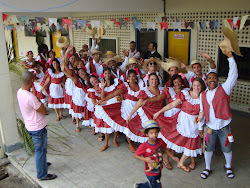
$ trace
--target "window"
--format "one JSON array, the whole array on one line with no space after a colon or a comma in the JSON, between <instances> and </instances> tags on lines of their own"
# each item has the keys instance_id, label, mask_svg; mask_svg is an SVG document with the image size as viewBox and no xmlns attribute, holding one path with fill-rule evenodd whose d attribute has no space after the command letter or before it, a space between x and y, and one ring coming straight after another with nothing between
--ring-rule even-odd
<instances>
[{"instance_id":1,"label":"window","mask_svg":"<svg viewBox=\"0 0 250 188\"><path fill-rule=\"evenodd\" d=\"M141 57L144 57L144 53L148 51L148 46L150 43L151 42L157 42L157 28L156 30L150 29L149 30L145 29L141 29L140 32L137 28L136 30L136 43L137 47L136 45L137 50L141 52Z\"/></svg>"},{"instance_id":2,"label":"window","mask_svg":"<svg viewBox=\"0 0 250 188\"><path fill-rule=\"evenodd\" d=\"M238 79L240 79L248 81L250 80L250 46L248 47L240 47L241 55L242 53L243 57L239 56L238 57L235 53L234 55L234 58L237 64L238 70ZM220 48L218 46L218 63L217 61L218 67L218 76L228 77L229 68L229 64L227 60L227 58L222 52Z\"/></svg>"},{"instance_id":3,"label":"window","mask_svg":"<svg viewBox=\"0 0 250 188\"><path fill-rule=\"evenodd\" d=\"M100 44L99 49L102 53L106 53L106 51L112 51L116 53L116 54L120 53L118 51L118 39L116 38L104 38L106 37L102 38ZM89 38L89 48L91 48L92 42L92 38Z\"/></svg>"}]
</instances>

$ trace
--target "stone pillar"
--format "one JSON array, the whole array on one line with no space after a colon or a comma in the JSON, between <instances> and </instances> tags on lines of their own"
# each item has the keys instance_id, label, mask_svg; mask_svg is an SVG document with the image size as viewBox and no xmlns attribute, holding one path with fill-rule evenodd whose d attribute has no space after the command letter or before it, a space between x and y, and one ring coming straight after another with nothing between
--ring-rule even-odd
<instances>
[{"instance_id":1,"label":"stone pillar","mask_svg":"<svg viewBox=\"0 0 250 188\"><path fill-rule=\"evenodd\" d=\"M12 95L11 83L10 79L8 62L6 49L6 45L4 33L2 14L2 12L0 12L0 58L0 90L0 102L1 100L0 109L0 122L1 136L3 147L5 152L11 152L21 148L21 144L18 133L17 127L16 116L14 108L13 93Z\"/></svg>"}]
</instances>

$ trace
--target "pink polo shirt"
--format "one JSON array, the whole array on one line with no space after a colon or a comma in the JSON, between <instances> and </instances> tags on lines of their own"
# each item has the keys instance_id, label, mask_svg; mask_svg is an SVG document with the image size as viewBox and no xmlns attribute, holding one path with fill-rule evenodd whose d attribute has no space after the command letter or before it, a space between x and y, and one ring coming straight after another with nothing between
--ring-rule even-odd
<instances>
[{"instance_id":1,"label":"pink polo shirt","mask_svg":"<svg viewBox=\"0 0 250 188\"><path fill-rule=\"evenodd\" d=\"M30 92L21 88L20 88L17 93L17 97L21 113L23 117L25 126L28 131L37 131L43 129L47 124L46 116L41 113L36 111L40 106L41 104L37 98Z\"/></svg>"}]
</instances>

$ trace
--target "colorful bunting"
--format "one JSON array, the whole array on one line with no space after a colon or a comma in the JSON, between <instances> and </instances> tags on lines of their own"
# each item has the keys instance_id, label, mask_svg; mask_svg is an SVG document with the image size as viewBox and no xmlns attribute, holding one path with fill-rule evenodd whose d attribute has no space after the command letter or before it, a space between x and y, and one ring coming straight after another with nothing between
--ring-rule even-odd
<instances>
[{"instance_id":1,"label":"colorful bunting","mask_svg":"<svg viewBox=\"0 0 250 188\"><path fill-rule=\"evenodd\" d=\"M132 22L136 22L137 21L137 17L132 17Z\"/></svg>"},{"instance_id":2,"label":"colorful bunting","mask_svg":"<svg viewBox=\"0 0 250 188\"><path fill-rule=\"evenodd\" d=\"M232 27L228 21L228 20L232 20L230 19L226 20L223 20L224 26L225 27L229 28L232 32ZM231 23L232 25L232 22Z\"/></svg>"},{"instance_id":3,"label":"colorful bunting","mask_svg":"<svg viewBox=\"0 0 250 188\"><path fill-rule=\"evenodd\" d=\"M168 22L160 22L161 30L164 28L168 31Z\"/></svg>"},{"instance_id":4,"label":"colorful bunting","mask_svg":"<svg viewBox=\"0 0 250 188\"><path fill-rule=\"evenodd\" d=\"M205 31L205 22L203 21L201 25L203 32Z\"/></svg>"},{"instance_id":5,"label":"colorful bunting","mask_svg":"<svg viewBox=\"0 0 250 188\"><path fill-rule=\"evenodd\" d=\"M216 33L218 26L218 20L217 20L213 22L213 26L215 30Z\"/></svg>"},{"instance_id":6,"label":"colorful bunting","mask_svg":"<svg viewBox=\"0 0 250 188\"><path fill-rule=\"evenodd\" d=\"M6 19L7 21L8 15L4 14L3 14L2 13L3 23Z\"/></svg>"},{"instance_id":7,"label":"colorful bunting","mask_svg":"<svg viewBox=\"0 0 250 188\"><path fill-rule=\"evenodd\" d=\"M240 25L240 29L238 30L242 30L243 26L244 26L247 19L250 15L246 15L242 17Z\"/></svg>"},{"instance_id":8,"label":"colorful bunting","mask_svg":"<svg viewBox=\"0 0 250 188\"><path fill-rule=\"evenodd\" d=\"M82 20L78 19L77 22L77 26L78 28L83 27L81 28L85 29L87 21L86 20Z\"/></svg>"},{"instance_id":9,"label":"colorful bunting","mask_svg":"<svg viewBox=\"0 0 250 188\"><path fill-rule=\"evenodd\" d=\"M104 21L104 27L107 28L109 27L112 28L114 27L114 21Z\"/></svg>"},{"instance_id":10,"label":"colorful bunting","mask_svg":"<svg viewBox=\"0 0 250 188\"><path fill-rule=\"evenodd\" d=\"M173 30L178 29L179 33L181 30L181 22L173 22Z\"/></svg>"},{"instance_id":11,"label":"colorful bunting","mask_svg":"<svg viewBox=\"0 0 250 188\"><path fill-rule=\"evenodd\" d=\"M21 16L20 19L26 23L26 25L30 25L29 16Z\"/></svg>"},{"instance_id":12,"label":"colorful bunting","mask_svg":"<svg viewBox=\"0 0 250 188\"><path fill-rule=\"evenodd\" d=\"M121 29L123 25L126 29L127 27L127 22L125 21L121 21L123 22L119 22L120 28Z\"/></svg>"},{"instance_id":13,"label":"colorful bunting","mask_svg":"<svg viewBox=\"0 0 250 188\"><path fill-rule=\"evenodd\" d=\"M48 18L48 19L49 26L50 28L53 23L56 27L57 25L57 18Z\"/></svg>"},{"instance_id":14,"label":"colorful bunting","mask_svg":"<svg viewBox=\"0 0 250 188\"><path fill-rule=\"evenodd\" d=\"M37 23L43 23L41 24L45 23L45 18L43 17L35 17L36 24Z\"/></svg>"},{"instance_id":15,"label":"colorful bunting","mask_svg":"<svg viewBox=\"0 0 250 188\"><path fill-rule=\"evenodd\" d=\"M99 20L92 20L90 21L91 25L91 29L92 28L96 27L98 30L101 23Z\"/></svg>"},{"instance_id":16,"label":"colorful bunting","mask_svg":"<svg viewBox=\"0 0 250 188\"><path fill-rule=\"evenodd\" d=\"M194 28L194 22L185 22L185 28L188 29L186 28L191 27L193 30Z\"/></svg>"},{"instance_id":17,"label":"colorful bunting","mask_svg":"<svg viewBox=\"0 0 250 188\"><path fill-rule=\"evenodd\" d=\"M154 31L155 30L156 24L156 22L147 22L147 29L148 31L151 27Z\"/></svg>"},{"instance_id":18,"label":"colorful bunting","mask_svg":"<svg viewBox=\"0 0 250 188\"><path fill-rule=\"evenodd\" d=\"M125 21L129 22L129 17L125 17L124 20Z\"/></svg>"},{"instance_id":19,"label":"colorful bunting","mask_svg":"<svg viewBox=\"0 0 250 188\"><path fill-rule=\"evenodd\" d=\"M134 30L137 28L140 32L141 28L142 22L133 22L133 30Z\"/></svg>"}]
</instances>

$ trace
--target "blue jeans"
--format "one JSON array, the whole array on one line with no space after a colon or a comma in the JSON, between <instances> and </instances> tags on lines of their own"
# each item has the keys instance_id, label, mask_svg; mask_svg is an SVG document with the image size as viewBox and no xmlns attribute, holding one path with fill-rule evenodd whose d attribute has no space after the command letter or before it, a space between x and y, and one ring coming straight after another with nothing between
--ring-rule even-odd
<instances>
[{"instance_id":1,"label":"blue jeans","mask_svg":"<svg viewBox=\"0 0 250 188\"><path fill-rule=\"evenodd\" d=\"M229 142L227 146L225 146L226 141L229 133L231 133L230 126L230 124L226 126L219 130L213 130L211 135L210 133L209 136L209 140L207 144L206 151L211 152L215 150L216 144L218 141L219 140L221 147L222 152L223 152L227 153L231 151L232 143ZM209 128L207 127L206 127L207 129Z\"/></svg>"},{"instance_id":2,"label":"blue jeans","mask_svg":"<svg viewBox=\"0 0 250 188\"><path fill-rule=\"evenodd\" d=\"M149 181L146 181L148 182L138 184L138 188L161 188L161 182L160 180L161 176L161 172L159 175L155 176L147 176L147 177Z\"/></svg>"},{"instance_id":3,"label":"blue jeans","mask_svg":"<svg viewBox=\"0 0 250 188\"><path fill-rule=\"evenodd\" d=\"M43 128L43 129L36 131L29 131L30 134L32 138L35 150L35 158L37 173L37 178L39 179L43 179L47 176L48 172L48 168L46 155L47 151L47 132L46 128Z\"/></svg>"}]
</instances>

